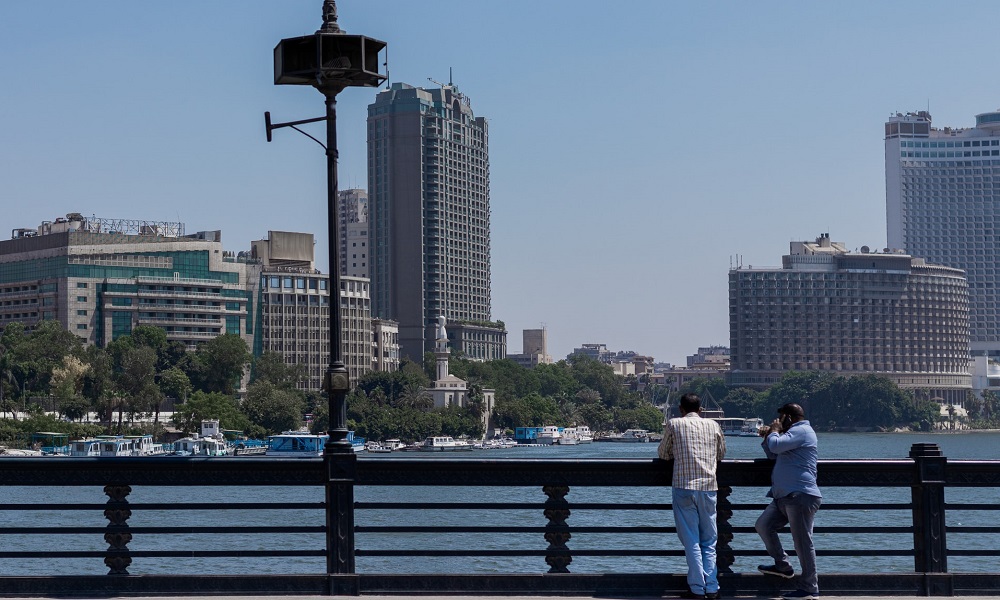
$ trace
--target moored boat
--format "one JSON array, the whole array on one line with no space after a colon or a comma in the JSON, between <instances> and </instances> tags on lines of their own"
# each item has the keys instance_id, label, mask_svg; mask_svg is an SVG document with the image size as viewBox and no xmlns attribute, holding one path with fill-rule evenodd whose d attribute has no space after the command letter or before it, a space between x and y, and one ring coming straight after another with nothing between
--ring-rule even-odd
<instances>
[{"instance_id":1,"label":"moored boat","mask_svg":"<svg viewBox=\"0 0 1000 600\"><path fill-rule=\"evenodd\" d=\"M269 436L266 456L295 457L317 457L322 456L324 447L329 438L329 434L312 434L307 431L286 431L281 434Z\"/></svg>"},{"instance_id":2,"label":"moored boat","mask_svg":"<svg viewBox=\"0 0 1000 600\"><path fill-rule=\"evenodd\" d=\"M729 417L714 417L711 419L718 423L724 435L731 436L740 436L744 426L745 420L744 418Z\"/></svg>"},{"instance_id":3,"label":"moored boat","mask_svg":"<svg viewBox=\"0 0 1000 600\"><path fill-rule=\"evenodd\" d=\"M559 427L555 426L543 426L537 436L537 443L539 444L548 445L559 444L562 437L562 435Z\"/></svg>"},{"instance_id":4,"label":"moored boat","mask_svg":"<svg viewBox=\"0 0 1000 600\"><path fill-rule=\"evenodd\" d=\"M392 448L381 443L372 441L366 443L365 450L370 453L392 453Z\"/></svg>"},{"instance_id":5,"label":"moored boat","mask_svg":"<svg viewBox=\"0 0 1000 600\"><path fill-rule=\"evenodd\" d=\"M763 419L754 417L756 418L749 418L745 419L739 435L745 437L757 437L760 429L765 426Z\"/></svg>"},{"instance_id":6,"label":"moored boat","mask_svg":"<svg viewBox=\"0 0 1000 600\"><path fill-rule=\"evenodd\" d=\"M650 438L648 430L640 429L627 429L626 431L620 434L597 437L597 441L602 442L642 443L646 443L650 441Z\"/></svg>"},{"instance_id":7,"label":"moored boat","mask_svg":"<svg viewBox=\"0 0 1000 600\"><path fill-rule=\"evenodd\" d=\"M465 440L456 440L449 436L433 436L425 439L422 443L417 446L417 450L422 451L440 452L445 451L453 451L472 450L473 445Z\"/></svg>"},{"instance_id":8,"label":"moored boat","mask_svg":"<svg viewBox=\"0 0 1000 600\"><path fill-rule=\"evenodd\" d=\"M576 445L594 442L593 436L588 426L574 426L565 428L562 432L562 436L559 441L559 445Z\"/></svg>"}]
</instances>

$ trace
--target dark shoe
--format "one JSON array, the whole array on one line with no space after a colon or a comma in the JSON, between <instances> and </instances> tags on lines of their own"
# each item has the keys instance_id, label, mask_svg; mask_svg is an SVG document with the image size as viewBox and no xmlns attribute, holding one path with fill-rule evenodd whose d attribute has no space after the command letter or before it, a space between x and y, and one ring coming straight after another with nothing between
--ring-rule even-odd
<instances>
[{"instance_id":1,"label":"dark shoe","mask_svg":"<svg viewBox=\"0 0 1000 600\"><path fill-rule=\"evenodd\" d=\"M807 592L803 590L795 590L795 591L782 594L782 598L786 600L819 600L819 594L814 594Z\"/></svg>"},{"instance_id":2,"label":"dark shoe","mask_svg":"<svg viewBox=\"0 0 1000 600\"><path fill-rule=\"evenodd\" d=\"M706 592L705 596L706 600L720 600L721 596L719 591L715 591L717 592Z\"/></svg>"},{"instance_id":3,"label":"dark shoe","mask_svg":"<svg viewBox=\"0 0 1000 600\"><path fill-rule=\"evenodd\" d=\"M707 594L699 594L695 593L689 588L679 594L679 597L686 600L707 600Z\"/></svg>"},{"instance_id":4,"label":"dark shoe","mask_svg":"<svg viewBox=\"0 0 1000 600\"><path fill-rule=\"evenodd\" d=\"M762 574L779 576L788 579L794 577L794 569L790 566L783 568L779 567L776 565L759 565L757 569Z\"/></svg>"}]
</instances>

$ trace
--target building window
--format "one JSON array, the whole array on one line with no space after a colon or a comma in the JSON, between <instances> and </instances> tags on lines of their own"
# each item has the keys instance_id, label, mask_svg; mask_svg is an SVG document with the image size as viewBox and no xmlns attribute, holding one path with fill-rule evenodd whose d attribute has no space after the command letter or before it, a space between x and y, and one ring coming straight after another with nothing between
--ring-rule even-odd
<instances>
[{"instance_id":1,"label":"building window","mask_svg":"<svg viewBox=\"0 0 1000 600\"><path fill-rule=\"evenodd\" d=\"M88 284L83 282L78 282L77 284L77 288L87 288L88 286Z\"/></svg>"},{"instance_id":2,"label":"building window","mask_svg":"<svg viewBox=\"0 0 1000 600\"><path fill-rule=\"evenodd\" d=\"M87 324L77 324L76 328L79 330L85 330L88 328Z\"/></svg>"},{"instance_id":3,"label":"building window","mask_svg":"<svg viewBox=\"0 0 1000 600\"><path fill-rule=\"evenodd\" d=\"M88 312L88 311L84 309L82 310L77 310L77 315L80 316L87 316Z\"/></svg>"},{"instance_id":4,"label":"building window","mask_svg":"<svg viewBox=\"0 0 1000 600\"><path fill-rule=\"evenodd\" d=\"M87 301L87 297L85 296L77 296L77 301L81 302L85 302Z\"/></svg>"}]
</instances>

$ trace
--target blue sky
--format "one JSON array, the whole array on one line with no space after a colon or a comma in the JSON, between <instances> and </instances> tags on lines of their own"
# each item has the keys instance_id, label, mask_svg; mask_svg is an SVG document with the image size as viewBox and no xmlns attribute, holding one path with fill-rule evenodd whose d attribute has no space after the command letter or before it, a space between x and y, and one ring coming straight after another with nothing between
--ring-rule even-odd
<instances>
[{"instance_id":1,"label":"blue sky","mask_svg":"<svg viewBox=\"0 0 1000 600\"><path fill-rule=\"evenodd\" d=\"M603 343L679 364L700 345L729 344L727 273L737 253L748 266L778 265L791 240L812 239L823 231L852 248L885 246L883 123L891 112L930 109L937 126L972 126L975 114L1000 107L1000 81L991 75L995 45L989 26L1000 14L997 2L718 2L519 0L340 0L341 28L387 41L390 81L427 86L450 77L471 99L474 112L490 120L493 317L507 322L510 351L520 350L522 328L548 327L551 354L559 359L581 343ZM273 229L314 232L321 268L326 269L324 155L315 143L285 128L267 145L262 127L265 109L279 122L320 116L322 96L311 88L273 85L272 49L280 38L309 34L320 25L322 0L8 1L0 3L0 233L79 211L85 215L185 222L187 231L222 229L226 250L241 251ZM341 187L366 187L364 122L376 90L353 88L338 96Z\"/></svg>"}]
</instances>

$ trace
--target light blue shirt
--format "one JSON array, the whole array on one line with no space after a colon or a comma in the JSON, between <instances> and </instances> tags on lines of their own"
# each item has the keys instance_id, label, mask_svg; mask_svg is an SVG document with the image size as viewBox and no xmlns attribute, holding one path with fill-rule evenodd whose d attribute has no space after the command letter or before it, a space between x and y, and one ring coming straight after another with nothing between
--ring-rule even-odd
<instances>
[{"instance_id":1,"label":"light blue shirt","mask_svg":"<svg viewBox=\"0 0 1000 600\"><path fill-rule=\"evenodd\" d=\"M822 497L816 482L818 450L817 437L808 420L803 420L793 424L785 433L772 432L762 441L762 446L768 458L776 460L772 473L772 486L767 495L776 498L782 498L796 492L800 492L817 497Z\"/></svg>"}]
</instances>

